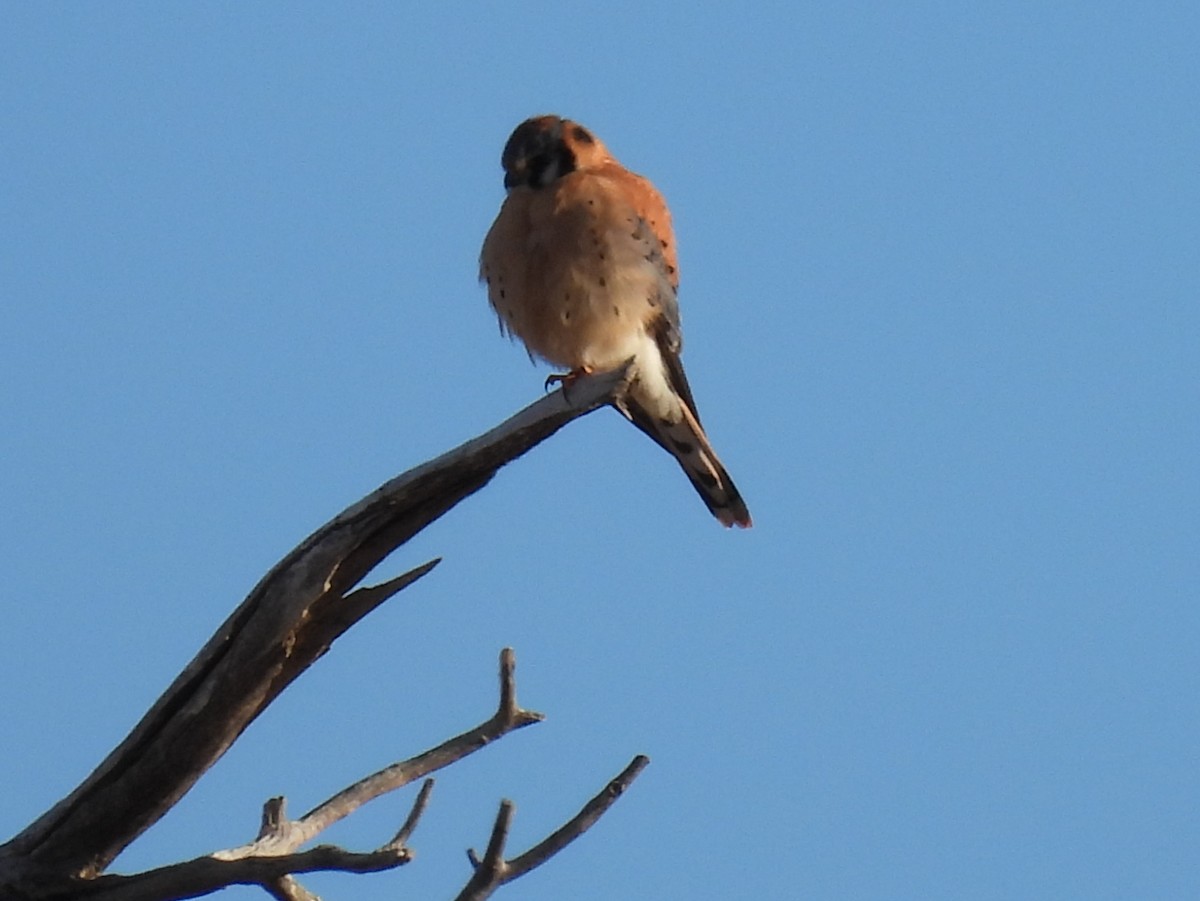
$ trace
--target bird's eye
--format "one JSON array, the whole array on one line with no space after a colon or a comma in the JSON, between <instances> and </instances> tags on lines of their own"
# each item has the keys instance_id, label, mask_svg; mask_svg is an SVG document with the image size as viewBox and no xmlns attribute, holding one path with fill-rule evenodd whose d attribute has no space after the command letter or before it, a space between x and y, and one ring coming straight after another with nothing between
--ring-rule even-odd
<instances>
[{"instance_id":1,"label":"bird's eye","mask_svg":"<svg viewBox=\"0 0 1200 901\"><path fill-rule=\"evenodd\" d=\"M581 126L575 125L572 130L572 136L581 143L590 144L594 143L594 139L588 130Z\"/></svg>"}]
</instances>

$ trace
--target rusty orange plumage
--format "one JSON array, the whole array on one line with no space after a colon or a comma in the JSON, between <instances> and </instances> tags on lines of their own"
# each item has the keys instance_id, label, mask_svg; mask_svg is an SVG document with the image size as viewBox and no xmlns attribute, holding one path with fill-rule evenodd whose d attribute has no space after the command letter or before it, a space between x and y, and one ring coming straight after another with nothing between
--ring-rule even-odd
<instances>
[{"instance_id":1,"label":"rusty orange plumage","mask_svg":"<svg viewBox=\"0 0 1200 901\"><path fill-rule=\"evenodd\" d=\"M507 197L482 246L480 275L504 331L520 339L532 355L575 372L613 369L633 358L633 375L621 412L676 458L709 509L724 526L751 526L750 513L703 431L679 356L682 344L677 296L678 266L670 213L662 197L649 180L624 168L595 135L579 124L556 116L539 116L521 123L509 138L502 155Z\"/></svg>"}]
</instances>

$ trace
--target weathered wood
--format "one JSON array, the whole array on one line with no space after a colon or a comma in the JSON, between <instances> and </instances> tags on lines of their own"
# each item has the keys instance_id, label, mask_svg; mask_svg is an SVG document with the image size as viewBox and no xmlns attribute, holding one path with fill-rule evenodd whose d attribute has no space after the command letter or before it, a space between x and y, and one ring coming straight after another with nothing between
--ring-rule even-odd
<instances>
[{"instance_id":1,"label":"weathered wood","mask_svg":"<svg viewBox=\"0 0 1200 901\"><path fill-rule=\"evenodd\" d=\"M350 627L386 599L432 570L436 559L382 585L356 588L364 577L399 546L465 498L485 485L500 467L531 449L570 421L612 401L624 389L625 373L618 371L575 379L569 387L544 397L482 436L391 480L323 525L271 569L185 668L132 731L78 787L0 849L0 898L38 896L49 885L96 878L128 844L165 814L218 759L268 704Z\"/></svg>"},{"instance_id":2,"label":"weathered wood","mask_svg":"<svg viewBox=\"0 0 1200 901\"><path fill-rule=\"evenodd\" d=\"M572 818L544 839L517 857L506 859L504 855L508 832L515 806L509 800L502 801L484 856L480 859L473 850L468 852L474 871L471 878L457 897L455 901L483 901L494 893L499 887L520 877L544 863L578 838L598 820L626 790L649 763L649 757L638 755Z\"/></svg>"}]
</instances>

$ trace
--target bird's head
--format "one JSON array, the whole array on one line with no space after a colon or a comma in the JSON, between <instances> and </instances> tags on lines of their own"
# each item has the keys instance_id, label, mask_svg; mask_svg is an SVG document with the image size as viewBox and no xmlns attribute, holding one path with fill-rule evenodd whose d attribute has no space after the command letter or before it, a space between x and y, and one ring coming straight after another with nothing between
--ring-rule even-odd
<instances>
[{"instance_id":1,"label":"bird's head","mask_svg":"<svg viewBox=\"0 0 1200 901\"><path fill-rule=\"evenodd\" d=\"M504 185L507 190L522 187L537 189L544 188L565 175L611 158L606 148L589 130L570 120L552 115L546 115L528 119L519 125L508 139L502 154L501 162L505 172Z\"/></svg>"}]
</instances>

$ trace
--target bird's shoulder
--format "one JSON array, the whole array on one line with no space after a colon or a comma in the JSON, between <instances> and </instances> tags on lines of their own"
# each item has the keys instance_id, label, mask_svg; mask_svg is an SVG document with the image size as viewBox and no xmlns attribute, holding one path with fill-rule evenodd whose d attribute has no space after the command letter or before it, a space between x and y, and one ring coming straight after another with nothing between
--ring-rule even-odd
<instances>
[{"instance_id":1,"label":"bird's shoulder","mask_svg":"<svg viewBox=\"0 0 1200 901\"><path fill-rule=\"evenodd\" d=\"M562 179L556 187L558 208L586 209L597 218L613 220L633 218L635 228L643 222L657 241L672 288L678 288L678 266L676 244L670 211L662 194L649 179L624 167L614 159L609 158L595 165L577 171Z\"/></svg>"}]
</instances>

